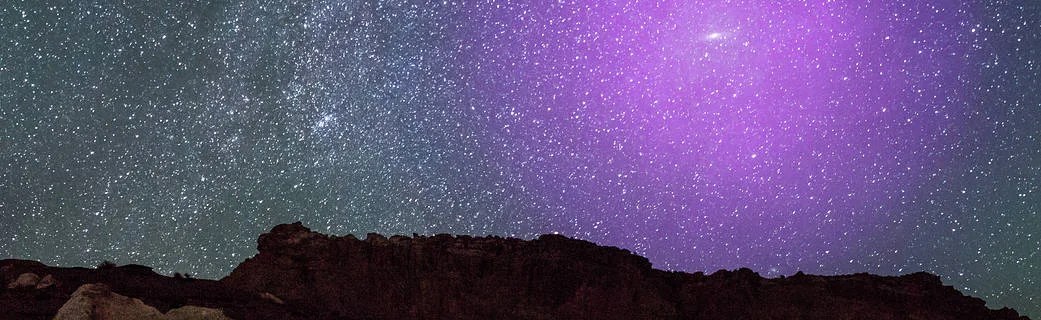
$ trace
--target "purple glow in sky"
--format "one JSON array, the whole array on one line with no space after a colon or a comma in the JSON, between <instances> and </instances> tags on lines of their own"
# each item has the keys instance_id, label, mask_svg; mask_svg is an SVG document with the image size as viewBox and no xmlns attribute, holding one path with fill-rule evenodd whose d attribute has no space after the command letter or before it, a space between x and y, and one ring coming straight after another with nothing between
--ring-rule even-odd
<instances>
[{"instance_id":1,"label":"purple glow in sky","mask_svg":"<svg viewBox=\"0 0 1041 320\"><path fill-rule=\"evenodd\" d=\"M488 53L476 55L477 83L474 96L488 98L479 104L509 109L493 111L510 115L493 121L498 154L527 154L503 160L540 199L539 203L565 233L591 236L615 244L638 243L637 252L664 252L656 261L672 267L695 265L731 268L750 265L762 270L826 269L848 264L852 254L866 251L899 249L901 242L887 243L893 222L907 214L908 204L932 174L954 159L966 120L978 107L965 98L982 80L963 65L976 58L970 42L938 34L974 34L971 5L808 3L764 3L757 1L709 2L641 3L523 8L499 14L510 19L481 32L508 36L495 38Z\"/></svg>"},{"instance_id":2,"label":"purple glow in sky","mask_svg":"<svg viewBox=\"0 0 1041 320\"><path fill-rule=\"evenodd\" d=\"M1041 318L1041 89L1041 1L786 1L270 0L53 4L15 0L0 8L0 258L12 256L59 265L94 265L103 259L219 278L254 251L256 236L278 223L297 221L324 233L449 233L527 237L553 232L629 249L649 258L658 268L692 271L749 267L768 277L804 272L821 274L934 272L965 293Z\"/></svg>"}]
</instances>

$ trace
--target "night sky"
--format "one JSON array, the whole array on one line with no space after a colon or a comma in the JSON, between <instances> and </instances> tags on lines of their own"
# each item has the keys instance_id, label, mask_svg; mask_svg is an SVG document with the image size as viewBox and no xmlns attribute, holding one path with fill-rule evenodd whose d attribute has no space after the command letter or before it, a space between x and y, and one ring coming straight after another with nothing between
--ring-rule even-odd
<instances>
[{"instance_id":1,"label":"night sky","mask_svg":"<svg viewBox=\"0 0 1041 320\"><path fill-rule=\"evenodd\" d=\"M279 223L299 221L317 231L336 234L490 234L526 238L554 232L634 251L649 258L657 268L694 272L749 267L770 278L802 271L817 274L934 272L965 293L1041 318L1041 86L1041 1L889 1L869 0L767 1L735 0L665 1L408 0L182 1L7 1L0 8L0 257L16 257L64 266L92 266L103 260L150 265L165 273L182 272L218 279L255 252L255 237Z\"/></svg>"}]
</instances>

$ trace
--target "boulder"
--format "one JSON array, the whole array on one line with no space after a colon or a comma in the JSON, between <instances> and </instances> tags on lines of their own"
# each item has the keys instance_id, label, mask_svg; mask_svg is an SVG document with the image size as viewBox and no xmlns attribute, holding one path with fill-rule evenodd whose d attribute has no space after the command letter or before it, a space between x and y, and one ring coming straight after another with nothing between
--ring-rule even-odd
<instances>
[{"instance_id":1,"label":"boulder","mask_svg":"<svg viewBox=\"0 0 1041 320\"><path fill-rule=\"evenodd\" d=\"M37 274L33 273L22 273L14 280L7 284L7 288L10 289L35 288L39 282L40 278Z\"/></svg>"},{"instance_id":2,"label":"boulder","mask_svg":"<svg viewBox=\"0 0 1041 320\"><path fill-rule=\"evenodd\" d=\"M152 320L230 320L221 310L194 306L186 306L170 310L165 314L138 299L128 297L112 292L107 284L86 284L79 287L72 296L59 310L53 320L108 320L129 319Z\"/></svg>"},{"instance_id":3,"label":"boulder","mask_svg":"<svg viewBox=\"0 0 1041 320\"><path fill-rule=\"evenodd\" d=\"M57 281L52 274L48 274L45 276L36 284L35 289L43 289L48 288L57 284Z\"/></svg>"},{"instance_id":4,"label":"boulder","mask_svg":"<svg viewBox=\"0 0 1041 320\"><path fill-rule=\"evenodd\" d=\"M193 306L185 306L180 308L172 309L165 314L167 320L231 320L222 311L215 309Z\"/></svg>"},{"instance_id":5,"label":"boulder","mask_svg":"<svg viewBox=\"0 0 1041 320\"><path fill-rule=\"evenodd\" d=\"M72 296L59 310L54 320L106 320L113 319L165 320L165 316L155 308L144 304L141 300L127 297L112 292L106 284L86 284L79 287Z\"/></svg>"}]
</instances>

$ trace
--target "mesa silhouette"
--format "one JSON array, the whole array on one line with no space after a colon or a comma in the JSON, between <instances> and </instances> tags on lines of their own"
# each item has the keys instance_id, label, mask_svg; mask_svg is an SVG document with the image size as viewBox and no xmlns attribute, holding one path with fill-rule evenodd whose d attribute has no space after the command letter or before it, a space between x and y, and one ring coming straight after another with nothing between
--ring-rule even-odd
<instances>
[{"instance_id":1,"label":"mesa silhouette","mask_svg":"<svg viewBox=\"0 0 1041 320\"><path fill-rule=\"evenodd\" d=\"M965 296L927 272L890 277L861 274L834 276L797 275L766 280L749 269L716 272L711 275L654 270L648 260L627 251L555 235L545 235L530 241L508 238L441 235L404 237L370 234L363 240L350 236L339 237L315 233L298 223L278 225L258 239L259 254L241 263L228 277L218 280L163 276L142 265L105 266L94 269L49 267L34 261L0 259L0 310L2 319L63 319L132 317L154 319L707 319L1027 319L1011 309L991 310L982 300Z\"/></svg>"}]
</instances>

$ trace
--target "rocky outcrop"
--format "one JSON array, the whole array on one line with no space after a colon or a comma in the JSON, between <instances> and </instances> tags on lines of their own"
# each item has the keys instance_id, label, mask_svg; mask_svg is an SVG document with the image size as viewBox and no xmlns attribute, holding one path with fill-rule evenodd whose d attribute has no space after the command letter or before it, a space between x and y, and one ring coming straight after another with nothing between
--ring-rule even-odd
<instances>
[{"instance_id":1,"label":"rocky outcrop","mask_svg":"<svg viewBox=\"0 0 1041 320\"><path fill-rule=\"evenodd\" d=\"M406 237L371 234L363 239L322 235L297 224L280 225L258 239L259 254L241 263L228 277L219 281L158 275L147 266L106 264L98 269L49 267L34 261L0 259L0 319L104 318L205 319L531 319L909 319L938 320L951 319L1024 320L1012 309L990 310L982 300L963 295L933 275L922 272L893 278L864 274L833 276L797 275L768 280L748 269L693 274L655 270L647 260L624 250L548 234L531 241L506 238L439 235Z\"/></svg>"},{"instance_id":2,"label":"rocky outcrop","mask_svg":"<svg viewBox=\"0 0 1041 320\"><path fill-rule=\"evenodd\" d=\"M228 317L220 310L195 306L185 306L168 311L165 315L167 320L232 320Z\"/></svg>"},{"instance_id":3,"label":"rocky outcrop","mask_svg":"<svg viewBox=\"0 0 1041 320\"><path fill-rule=\"evenodd\" d=\"M194 306L189 306L173 309L164 314L155 308L146 304L140 300L113 293L107 285L101 284L85 284L75 291L70 298L59 310L53 320L112 320L123 319L154 320L231 320L219 310Z\"/></svg>"},{"instance_id":4,"label":"rocky outcrop","mask_svg":"<svg viewBox=\"0 0 1041 320\"><path fill-rule=\"evenodd\" d=\"M883 277L864 274L825 277L802 275L778 279L765 279L750 270L720 271L710 275L656 271L647 260L626 251L550 234L531 241L504 238L439 235L389 238L370 233L363 241L352 236L338 237L315 233L298 223L278 226L258 239L259 254L239 265L222 283L241 290L274 294L287 304L313 311L316 318L339 319L661 319L1021 319L1013 309L989 310L980 299L964 296L932 275L920 273L897 277Z\"/></svg>"},{"instance_id":5,"label":"rocky outcrop","mask_svg":"<svg viewBox=\"0 0 1041 320\"><path fill-rule=\"evenodd\" d=\"M34 288L39 282L41 278L34 273L22 273L16 278L7 285L8 290L9 289Z\"/></svg>"},{"instance_id":6,"label":"rocky outcrop","mask_svg":"<svg viewBox=\"0 0 1041 320\"><path fill-rule=\"evenodd\" d=\"M615 248L600 247L591 243L550 235L531 242L513 239L439 235L431 237L385 237L371 233L364 241L350 236L339 238L311 232L299 224L279 226L259 239L260 254L244 263L222 282L237 288L270 292L291 305L298 305L310 310L324 310L327 317L361 319L366 318L389 319L425 317L430 318L507 318L511 317L538 318L583 317L593 310L625 319L674 317L678 313L673 305L658 303L666 300L648 277L652 269L646 259ZM626 300L625 308L613 308Z\"/></svg>"},{"instance_id":7,"label":"rocky outcrop","mask_svg":"<svg viewBox=\"0 0 1041 320\"><path fill-rule=\"evenodd\" d=\"M164 318L163 314L153 307L146 305L140 300L112 293L106 285L100 284L87 284L80 287L59 310L54 319L58 320L125 319L160 320Z\"/></svg>"},{"instance_id":8,"label":"rocky outcrop","mask_svg":"<svg viewBox=\"0 0 1041 320\"><path fill-rule=\"evenodd\" d=\"M110 266L103 268L64 268L50 267L34 261L18 260L0 260L0 283L8 284L17 283L14 288L0 287L0 319L53 319L63 307L72 308L77 305L106 305L90 297L109 297L105 292L111 292L115 298L108 304L120 306L128 305L137 306L134 299L149 308L153 308L165 319L223 319L214 315L214 310L222 310L226 317L234 319L307 319L306 313L295 310L292 306L280 305L264 299L252 292L233 289L213 280L176 278L157 274L147 267L138 265ZM64 318L75 314L66 310ZM28 273L37 277L23 276ZM108 289L102 290L97 286L103 286ZM152 313L134 313L143 315Z\"/></svg>"},{"instance_id":9,"label":"rocky outcrop","mask_svg":"<svg viewBox=\"0 0 1041 320\"><path fill-rule=\"evenodd\" d=\"M53 277L54 276L49 274L45 276L41 279L41 280L37 282L34 288L35 289L39 290L41 289L45 289L54 285L55 285L57 280Z\"/></svg>"},{"instance_id":10,"label":"rocky outcrop","mask_svg":"<svg viewBox=\"0 0 1041 320\"><path fill-rule=\"evenodd\" d=\"M29 272L21 274L7 285L7 289L23 289L27 288L40 289L44 289L49 287L55 285L56 281L54 277L48 274L42 278L34 273Z\"/></svg>"}]
</instances>

